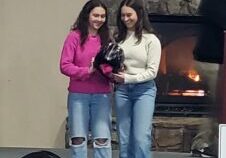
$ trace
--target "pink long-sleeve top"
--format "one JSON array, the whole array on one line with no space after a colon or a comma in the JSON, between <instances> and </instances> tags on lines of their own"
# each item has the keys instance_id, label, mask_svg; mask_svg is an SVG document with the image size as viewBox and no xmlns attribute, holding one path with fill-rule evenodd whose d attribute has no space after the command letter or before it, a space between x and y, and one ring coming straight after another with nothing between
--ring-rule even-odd
<instances>
[{"instance_id":1,"label":"pink long-sleeve top","mask_svg":"<svg viewBox=\"0 0 226 158\"><path fill-rule=\"evenodd\" d=\"M92 60L96 55L99 51L101 44L100 37L98 36L87 35L89 36L83 46L80 45L80 33L77 31L71 31L68 35L64 43L64 45L62 51L60 62L60 69L62 73L70 78L69 86L68 88L69 92L76 93L89 93L87 94L96 93L108 93L111 91L110 82L97 71L93 73L89 74L89 68Z\"/></svg>"}]
</instances>

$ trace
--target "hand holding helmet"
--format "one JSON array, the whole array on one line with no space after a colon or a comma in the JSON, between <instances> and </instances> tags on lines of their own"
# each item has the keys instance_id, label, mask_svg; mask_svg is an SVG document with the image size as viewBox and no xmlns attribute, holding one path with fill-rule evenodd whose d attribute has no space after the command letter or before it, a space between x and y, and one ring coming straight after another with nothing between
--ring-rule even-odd
<instances>
[{"instance_id":1,"label":"hand holding helmet","mask_svg":"<svg viewBox=\"0 0 226 158\"><path fill-rule=\"evenodd\" d=\"M118 73L124 69L124 64L123 66L124 58L124 53L122 49L115 43L109 42L111 43L109 43L101 48L99 53L96 56L94 62L94 68L95 68L100 71L103 75L109 78L112 78L109 76L113 73Z\"/></svg>"}]
</instances>

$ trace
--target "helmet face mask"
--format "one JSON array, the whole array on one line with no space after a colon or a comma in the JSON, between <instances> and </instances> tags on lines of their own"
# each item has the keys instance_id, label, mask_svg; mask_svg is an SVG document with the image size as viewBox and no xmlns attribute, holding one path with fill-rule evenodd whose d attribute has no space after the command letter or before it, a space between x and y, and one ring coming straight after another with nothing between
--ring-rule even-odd
<instances>
[{"instance_id":1,"label":"helmet face mask","mask_svg":"<svg viewBox=\"0 0 226 158\"><path fill-rule=\"evenodd\" d=\"M109 43L109 45L107 45L105 51L104 49L105 53L105 59L110 62L112 60L116 59L118 55L121 55L116 51L121 51L121 49L122 48L118 47L119 46L112 43Z\"/></svg>"},{"instance_id":2,"label":"helmet face mask","mask_svg":"<svg viewBox=\"0 0 226 158\"><path fill-rule=\"evenodd\" d=\"M112 71L113 73L117 73L121 70L122 70L124 59L124 53L122 49L115 43L109 42L111 43L109 43L101 48L100 51L95 58L94 63L94 67L100 71L103 75L105 75L101 69L102 68L100 68L102 64L106 64L112 67Z\"/></svg>"}]
</instances>

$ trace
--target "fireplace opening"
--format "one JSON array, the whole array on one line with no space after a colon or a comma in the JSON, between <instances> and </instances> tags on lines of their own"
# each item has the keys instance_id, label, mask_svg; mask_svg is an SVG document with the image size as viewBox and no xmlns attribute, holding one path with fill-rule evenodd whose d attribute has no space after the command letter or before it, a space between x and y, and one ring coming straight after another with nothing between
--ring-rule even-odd
<instances>
[{"instance_id":1,"label":"fireplace opening","mask_svg":"<svg viewBox=\"0 0 226 158\"><path fill-rule=\"evenodd\" d=\"M156 106L155 115L166 116L204 116L209 115L211 110L212 104L212 97L214 92L210 87L210 80L203 70L199 65L197 61L194 60L193 53L198 37L202 23L197 17L186 17L186 18L175 16L164 18L164 16L154 16L150 16L151 23L159 35L162 42L162 53L158 76L155 80L158 88L156 102ZM208 69L208 64L205 68L205 70Z\"/></svg>"},{"instance_id":2,"label":"fireplace opening","mask_svg":"<svg viewBox=\"0 0 226 158\"><path fill-rule=\"evenodd\" d=\"M196 41L196 37L185 37L174 40L162 48L162 57L159 70L159 73L156 79L157 86L158 90L156 102L157 102L157 110L158 114L171 115L207 115L209 112L209 105L211 102L211 91L208 84L208 78L205 77L197 66L192 54Z\"/></svg>"}]
</instances>

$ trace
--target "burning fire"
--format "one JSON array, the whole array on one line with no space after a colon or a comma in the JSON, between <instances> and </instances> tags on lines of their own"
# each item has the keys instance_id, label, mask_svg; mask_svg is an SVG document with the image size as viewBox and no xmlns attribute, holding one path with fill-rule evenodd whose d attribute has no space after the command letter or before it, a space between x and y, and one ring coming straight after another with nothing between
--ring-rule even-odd
<instances>
[{"instance_id":1,"label":"burning fire","mask_svg":"<svg viewBox=\"0 0 226 158\"><path fill-rule=\"evenodd\" d=\"M186 89L188 90L180 89L182 90L175 89L168 93L168 95L175 96L204 96L206 95L204 90L200 89ZM187 73L185 73L188 78L195 82L197 82L201 81L200 76L196 70L191 70L187 71Z\"/></svg>"},{"instance_id":2,"label":"burning fire","mask_svg":"<svg viewBox=\"0 0 226 158\"><path fill-rule=\"evenodd\" d=\"M188 77L189 78L195 82L199 82L201 80L200 77L200 76L197 71L193 70L189 70L187 75Z\"/></svg>"}]
</instances>

